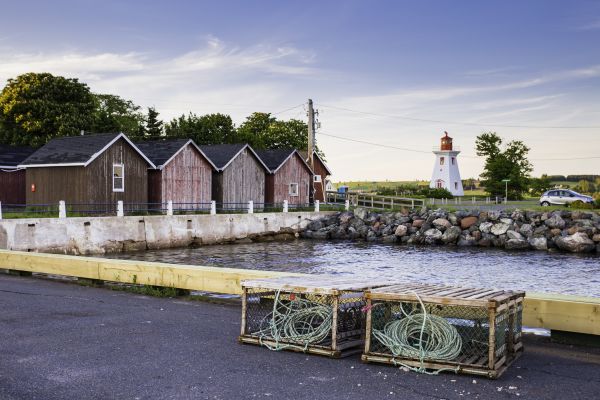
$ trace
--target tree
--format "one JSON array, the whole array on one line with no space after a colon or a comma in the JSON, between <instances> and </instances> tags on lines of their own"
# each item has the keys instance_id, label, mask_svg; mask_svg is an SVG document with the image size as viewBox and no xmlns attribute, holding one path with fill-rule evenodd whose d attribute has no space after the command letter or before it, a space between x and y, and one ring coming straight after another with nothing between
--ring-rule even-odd
<instances>
[{"instance_id":1,"label":"tree","mask_svg":"<svg viewBox=\"0 0 600 400\"><path fill-rule=\"evenodd\" d=\"M165 132L167 136L193 139L198 145L233 143L237 142L237 135L231 116L219 113L200 116L190 113L187 115L182 115L178 118L172 120L165 125Z\"/></svg>"},{"instance_id":2,"label":"tree","mask_svg":"<svg viewBox=\"0 0 600 400\"><path fill-rule=\"evenodd\" d=\"M241 142L245 142L257 149L264 149L268 148L269 140L267 139L271 126L277 119L273 117L269 113L255 112L246 118L246 120L239 127L237 131L238 137Z\"/></svg>"},{"instance_id":3,"label":"tree","mask_svg":"<svg viewBox=\"0 0 600 400\"><path fill-rule=\"evenodd\" d=\"M0 93L0 142L8 144L39 146L44 144L53 137L79 134L81 130L89 130L93 123L94 118L95 100L87 85L75 79L66 78L48 73L27 73L10 80Z\"/></svg>"},{"instance_id":4,"label":"tree","mask_svg":"<svg viewBox=\"0 0 600 400\"><path fill-rule=\"evenodd\" d=\"M487 132L478 136L476 140L476 147L477 155L486 157L484 172L480 175L482 179L481 183L489 194L493 196L503 196L505 192L505 179L509 179L508 190L508 197L512 199L523 199L523 193L527 191L529 180L529 175L533 169L527 158L529 148L521 141L512 141L508 143L503 147L502 144L503 140L494 132Z\"/></svg>"},{"instance_id":5,"label":"tree","mask_svg":"<svg viewBox=\"0 0 600 400\"><path fill-rule=\"evenodd\" d=\"M139 112L140 108L131 101L125 100L118 96L107 94L94 94L96 105L94 113L94 120L91 129L94 132L122 132L128 135L136 136L139 132L144 120L144 116Z\"/></svg>"},{"instance_id":6,"label":"tree","mask_svg":"<svg viewBox=\"0 0 600 400\"><path fill-rule=\"evenodd\" d=\"M538 178L530 178L529 186L529 190L532 195L538 196L542 194L546 191L552 188L551 179L545 174Z\"/></svg>"},{"instance_id":7,"label":"tree","mask_svg":"<svg viewBox=\"0 0 600 400\"><path fill-rule=\"evenodd\" d=\"M163 121L158 119L159 113L154 107L149 107L147 115L145 128L143 130L143 134L144 132L143 138L155 138L163 135Z\"/></svg>"}]
</instances>

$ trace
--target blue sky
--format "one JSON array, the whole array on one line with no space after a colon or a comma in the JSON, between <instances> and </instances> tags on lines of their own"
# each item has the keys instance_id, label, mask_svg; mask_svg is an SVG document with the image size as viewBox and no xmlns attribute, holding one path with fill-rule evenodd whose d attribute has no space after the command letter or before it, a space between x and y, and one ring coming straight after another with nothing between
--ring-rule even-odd
<instances>
[{"instance_id":1,"label":"blue sky","mask_svg":"<svg viewBox=\"0 0 600 400\"><path fill-rule=\"evenodd\" d=\"M252 111L281 112L279 118L306 118L302 103L311 97L321 112L318 140L337 179L429 179L434 157L429 153L446 129L463 151L459 159L463 178L479 175L483 162L474 155L474 139L479 133L493 129L508 140L519 139L529 144L536 174L600 173L600 157L600 144L600 1L332 1L310 2L262 1L67 1L11 2L4 5L0 18L0 82L27 71L45 71L82 79L93 91L119 94L143 106L155 105L165 120L190 110L197 113L228 112L238 124ZM408 151L350 142L329 135L416 150Z\"/></svg>"}]
</instances>

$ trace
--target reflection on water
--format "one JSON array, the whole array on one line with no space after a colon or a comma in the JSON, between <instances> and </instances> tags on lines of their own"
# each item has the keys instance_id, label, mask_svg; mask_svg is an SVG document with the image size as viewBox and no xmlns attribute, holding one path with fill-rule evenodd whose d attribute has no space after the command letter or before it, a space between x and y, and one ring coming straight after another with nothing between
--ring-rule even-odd
<instances>
[{"instance_id":1,"label":"reflection on water","mask_svg":"<svg viewBox=\"0 0 600 400\"><path fill-rule=\"evenodd\" d=\"M299 272L340 274L382 278L387 277L415 282L439 283L472 286L584 295L600 297L600 258L596 255L579 255L530 251L512 252L496 249L429 247L416 247L395 245L373 244L361 242L327 242L299 240L291 242L280 242L205 246L198 248L173 249L114 254L106 257L207 266Z\"/></svg>"}]
</instances>

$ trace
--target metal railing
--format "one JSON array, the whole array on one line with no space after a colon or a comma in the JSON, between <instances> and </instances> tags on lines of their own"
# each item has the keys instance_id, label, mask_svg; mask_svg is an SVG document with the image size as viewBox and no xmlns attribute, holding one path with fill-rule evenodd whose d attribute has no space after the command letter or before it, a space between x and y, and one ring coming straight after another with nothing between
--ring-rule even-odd
<instances>
[{"instance_id":1,"label":"metal railing","mask_svg":"<svg viewBox=\"0 0 600 400\"><path fill-rule=\"evenodd\" d=\"M424 206L427 200L423 199L411 198L392 196L387 196L353 193L354 192L341 193L333 191L328 191L326 194L327 203L332 204L337 204L348 203L349 206L383 210L387 209L390 210L406 207L414 208Z\"/></svg>"},{"instance_id":2,"label":"metal railing","mask_svg":"<svg viewBox=\"0 0 600 400\"><path fill-rule=\"evenodd\" d=\"M42 217L55 218L81 217L94 216L100 217L105 216L164 215L214 214L233 213L249 213L303 211L323 211L340 210L344 208L339 204L322 204L318 201L311 203L290 203L286 201L279 203L256 202L252 201L244 202L218 202L214 201L201 203L167 201L163 203L127 203L120 201L113 203L67 203L63 201L53 204L0 204L0 219L27 218L38 218Z\"/></svg>"}]
</instances>

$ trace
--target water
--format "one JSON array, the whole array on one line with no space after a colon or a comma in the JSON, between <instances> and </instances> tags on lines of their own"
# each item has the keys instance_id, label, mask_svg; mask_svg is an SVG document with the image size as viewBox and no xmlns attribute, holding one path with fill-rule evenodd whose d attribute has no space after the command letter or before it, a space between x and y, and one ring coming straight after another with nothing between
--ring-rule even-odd
<instances>
[{"instance_id":1,"label":"water","mask_svg":"<svg viewBox=\"0 0 600 400\"><path fill-rule=\"evenodd\" d=\"M582 255L528 251L510 252L497 249L431 247L417 247L356 242L325 242L305 240L298 241L206 246L195 248L172 249L113 254L106 257L194 265L307 273L323 273L360 276L367 278L387 278L404 281L433 283L557 293L600 297L600 257L596 255Z\"/></svg>"}]
</instances>

